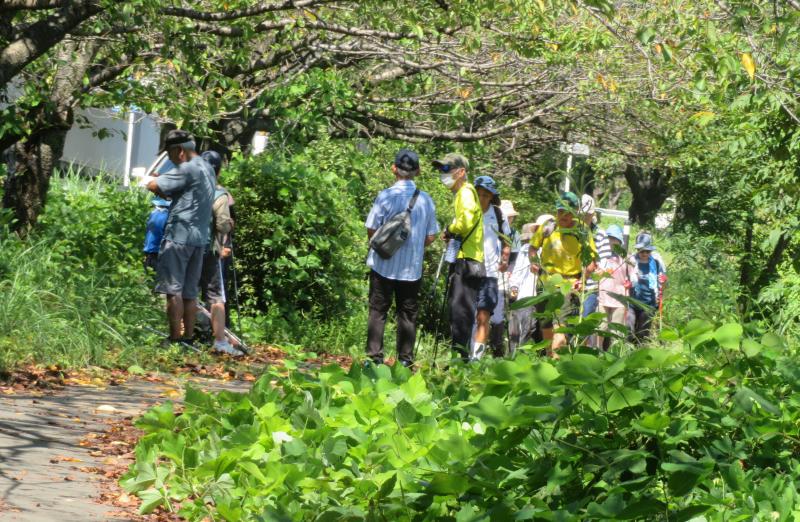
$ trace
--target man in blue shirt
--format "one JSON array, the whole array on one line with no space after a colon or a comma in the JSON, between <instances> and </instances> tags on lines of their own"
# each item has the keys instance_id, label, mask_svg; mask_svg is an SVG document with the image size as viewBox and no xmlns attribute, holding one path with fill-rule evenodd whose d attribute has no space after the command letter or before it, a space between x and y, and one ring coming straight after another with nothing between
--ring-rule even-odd
<instances>
[{"instance_id":1,"label":"man in blue shirt","mask_svg":"<svg viewBox=\"0 0 800 522\"><path fill-rule=\"evenodd\" d=\"M370 248L366 265L370 267L369 314L366 352L369 359L376 364L384 363L383 339L387 315L393 300L396 304L398 361L405 366L413 365L413 349L416 337L416 321L418 310L418 295L421 283L424 249L435 240L439 230L433 201L427 193L420 191L411 213L411 232L408 238L391 258L384 259ZM393 186L380 192L375 201L365 223L367 234L370 239L381 226L398 213L405 211L417 189L412 179L419 173L419 156L412 151L403 149L397 153L391 168L397 180Z\"/></svg>"},{"instance_id":2,"label":"man in blue shirt","mask_svg":"<svg viewBox=\"0 0 800 522\"><path fill-rule=\"evenodd\" d=\"M156 292L166 294L170 341L175 342L183 340L180 335L191 341L194 330L196 311L196 301L204 251L209 241L213 199L216 181L212 167L196 153L194 138L188 132L181 130L171 130L166 136L164 149L177 168L147 181L147 188L158 195L171 198L172 202L158 258Z\"/></svg>"}]
</instances>

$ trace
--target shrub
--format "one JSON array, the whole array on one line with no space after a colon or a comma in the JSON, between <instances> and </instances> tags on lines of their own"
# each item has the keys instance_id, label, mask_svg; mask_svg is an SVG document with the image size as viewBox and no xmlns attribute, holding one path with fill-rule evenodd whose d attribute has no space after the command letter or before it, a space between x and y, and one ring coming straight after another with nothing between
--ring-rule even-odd
<instances>
[{"instance_id":1,"label":"shrub","mask_svg":"<svg viewBox=\"0 0 800 522\"><path fill-rule=\"evenodd\" d=\"M114 185L101 180L87 181L73 173L64 178L53 179L46 209L40 218L40 226L23 241L6 232L0 238L0 333L0 368L4 369L29 362L78 366L89 364L113 364L139 360L135 349L145 338L139 324L158 317L161 309L154 303L150 284L141 267L141 249L145 221L149 210L149 197L138 191L121 191Z\"/></svg>"},{"instance_id":2,"label":"shrub","mask_svg":"<svg viewBox=\"0 0 800 522\"><path fill-rule=\"evenodd\" d=\"M364 273L360 266L358 216L344 180L333 172L324 170L303 155L284 155L278 151L235 161L226 174L225 183L230 187L236 202L236 253L243 297L260 312L268 314L273 307L289 321L302 321L304 314L314 317L345 312L348 302L359 290L358 276Z\"/></svg>"},{"instance_id":3,"label":"shrub","mask_svg":"<svg viewBox=\"0 0 800 522\"><path fill-rule=\"evenodd\" d=\"M136 449L136 461L121 484L142 498L144 513L161 505L191 520L643 520L687 520L703 515L712 520L789 520L798 500L798 371L797 353L774 334L744 335L742 325L695 320L668 334L672 344L625 353L565 353L559 361L542 360L522 354L515 359L451 365L447 372L411 372L401 367L325 367L316 374L272 372L262 377L248 394L225 392L209 395L188 387L184 411L176 415L170 402L150 410L136 424L146 432Z\"/></svg>"}]
</instances>

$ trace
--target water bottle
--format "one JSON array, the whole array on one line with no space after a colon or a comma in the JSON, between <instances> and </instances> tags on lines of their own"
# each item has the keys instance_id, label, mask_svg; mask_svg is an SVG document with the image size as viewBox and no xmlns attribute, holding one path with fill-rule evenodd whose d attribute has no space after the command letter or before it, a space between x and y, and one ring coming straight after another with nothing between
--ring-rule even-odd
<instances>
[{"instance_id":1,"label":"water bottle","mask_svg":"<svg viewBox=\"0 0 800 522\"><path fill-rule=\"evenodd\" d=\"M449 240L445 255L446 262L451 264L455 262L461 247L462 242L460 238L453 238Z\"/></svg>"}]
</instances>

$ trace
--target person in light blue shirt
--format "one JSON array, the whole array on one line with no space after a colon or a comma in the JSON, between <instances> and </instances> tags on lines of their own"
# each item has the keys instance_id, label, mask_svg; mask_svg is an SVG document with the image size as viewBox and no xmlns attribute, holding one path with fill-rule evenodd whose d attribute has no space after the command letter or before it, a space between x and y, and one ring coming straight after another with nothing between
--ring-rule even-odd
<instances>
[{"instance_id":1,"label":"person in light blue shirt","mask_svg":"<svg viewBox=\"0 0 800 522\"><path fill-rule=\"evenodd\" d=\"M162 198L156 197L151 201L155 208L152 210L146 224L146 230L145 241L143 251L145 255L144 260L144 264L145 268L155 271L156 267L159 249L166 225L169 211L170 202Z\"/></svg>"},{"instance_id":2,"label":"person in light blue shirt","mask_svg":"<svg viewBox=\"0 0 800 522\"><path fill-rule=\"evenodd\" d=\"M397 346L398 360L405 366L413 365L413 349L416 338L416 321L418 310L418 296L421 284L424 249L435 240L439 230L433 201L427 193L420 190L411 213L411 231L408 238L392 257L384 259L370 248L366 265L370 267L369 314L366 352L369 359L376 364L382 364L384 360L383 339L387 314L394 300L396 306L397 328ZM407 208L417 189L413 179L419 172L419 156L412 151L403 148L397 153L392 169L396 179L395 184L379 193L366 220L367 235L370 239L381 226L394 216Z\"/></svg>"}]
</instances>

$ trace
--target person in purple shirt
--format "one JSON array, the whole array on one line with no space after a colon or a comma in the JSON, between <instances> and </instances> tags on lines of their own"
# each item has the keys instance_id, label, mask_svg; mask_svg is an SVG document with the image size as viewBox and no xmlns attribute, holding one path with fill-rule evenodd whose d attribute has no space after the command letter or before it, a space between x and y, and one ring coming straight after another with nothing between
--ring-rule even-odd
<instances>
[{"instance_id":1,"label":"person in purple shirt","mask_svg":"<svg viewBox=\"0 0 800 522\"><path fill-rule=\"evenodd\" d=\"M408 238L392 257L384 259L370 248L366 265L370 267L369 312L366 355L374 364L384 363L384 351L383 340L387 314L394 300L396 304L398 361L405 366L413 365L413 349L416 338L416 322L418 311L418 296L421 284L424 249L435 240L439 230L433 201L426 192L420 191L411 213L411 232ZM417 189L413 180L419 173L419 156L414 152L403 148L397 154L391 168L396 180L393 185L379 193L365 222L367 234L370 239L381 226L394 216L407 208Z\"/></svg>"}]
</instances>

